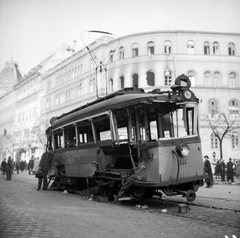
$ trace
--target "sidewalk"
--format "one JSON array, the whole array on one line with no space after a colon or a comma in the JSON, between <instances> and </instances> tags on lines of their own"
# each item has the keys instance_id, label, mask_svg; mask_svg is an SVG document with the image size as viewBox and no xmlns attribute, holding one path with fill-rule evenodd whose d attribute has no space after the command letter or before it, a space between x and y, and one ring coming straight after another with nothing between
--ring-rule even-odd
<instances>
[{"instance_id":1,"label":"sidewalk","mask_svg":"<svg viewBox=\"0 0 240 238\"><path fill-rule=\"evenodd\" d=\"M223 185L240 185L240 177L237 178L235 175L234 180L234 182L233 183L229 181L228 183L226 180L226 179L225 177L225 181L222 182L220 177L219 176L216 180L215 175L213 175L214 183L216 185L220 184Z\"/></svg>"}]
</instances>

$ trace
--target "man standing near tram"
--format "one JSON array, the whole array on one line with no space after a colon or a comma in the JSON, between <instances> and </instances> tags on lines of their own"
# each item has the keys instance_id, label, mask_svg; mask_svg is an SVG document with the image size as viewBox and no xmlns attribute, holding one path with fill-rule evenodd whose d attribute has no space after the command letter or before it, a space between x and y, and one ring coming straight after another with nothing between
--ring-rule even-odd
<instances>
[{"instance_id":1,"label":"man standing near tram","mask_svg":"<svg viewBox=\"0 0 240 238\"><path fill-rule=\"evenodd\" d=\"M41 189L42 181L43 179L43 190L47 190L48 183L47 182L47 177L49 170L51 167L52 158L52 154L53 152L51 148L50 148L45 152L44 152L39 163L39 169L37 170L41 171L42 176L39 176L38 179L38 186L37 191Z\"/></svg>"}]
</instances>

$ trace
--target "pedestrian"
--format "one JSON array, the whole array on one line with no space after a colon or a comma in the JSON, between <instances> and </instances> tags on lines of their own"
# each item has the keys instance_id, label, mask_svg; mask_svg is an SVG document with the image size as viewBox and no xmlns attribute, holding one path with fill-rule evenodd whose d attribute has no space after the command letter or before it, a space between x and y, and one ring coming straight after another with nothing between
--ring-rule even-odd
<instances>
[{"instance_id":1,"label":"pedestrian","mask_svg":"<svg viewBox=\"0 0 240 238\"><path fill-rule=\"evenodd\" d=\"M224 161L221 157L220 162L220 169L221 181L224 182L225 180L225 168L226 166Z\"/></svg>"},{"instance_id":2,"label":"pedestrian","mask_svg":"<svg viewBox=\"0 0 240 238\"><path fill-rule=\"evenodd\" d=\"M11 180L11 177L13 168L11 156L10 157L9 155L8 160L6 164L6 180Z\"/></svg>"},{"instance_id":3,"label":"pedestrian","mask_svg":"<svg viewBox=\"0 0 240 238\"><path fill-rule=\"evenodd\" d=\"M230 179L233 183L234 181L234 170L232 160L233 159L229 158L229 162L227 164L227 181L228 183Z\"/></svg>"},{"instance_id":4,"label":"pedestrian","mask_svg":"<svg viewBox=\"0 0 240 238\"><path fill-rule=\"evenodd\" d=\"M1 166L2 174L5 175L6 171L6 162L7 164L6 159L5 157L1 164Z\"/></svg>"},{"instance_id":5,"label":"pedestrian","mask_svg":"<svg viewBox=\"0 0 240 238\"><path fill-rule=\"evenodd\" d=\"M25 168L25 164L23 160L21 158L20 165L20 171L23 172L24 172Z\"/></svg>"},{"instance_id":6,"label":"pedestrian","mask_svg":"<svg viewBox=\"0 0 240 238\"><path fill-rule=\"evenodd\" d=\"M52 149L50 148L45 152L44 152L39 163L39 171L41 172L42 176L39 176L38 179L38 186L37 191L41 189L42 181L43 179L43 190L47 190L48 183L47 182L47 177L50 167L51 169L52 155Z\"/></svg>"},{"instance_id":7,"label":"pedestrian","mask_svg":"<svg viewBox=\"0 0 240 238\"><path fill-rule=\"evenodd\" d=\"M15 162L12 158L12 172L11 170L12 176L14 174Z\"/></svg>"},{"instance_id":8,"label":"pedestrian","mask_svg":"<svg viewBox=\"0 0 240 238\"><path fill-rule=\"evenodd\" d=\"M219 159L216 163L215 170L215 179L218 179L220 175L220 164Z\"/></svg>"},{"instance_id":9,"label":"pedestrian","mask_svg":"<svg viewBox=\"0 0 240 238\"><path fill-rule=\"evenodd\" d=\"M19 174L20 166L20 159L17 159L16 164L16 168L17 174Z\"/></svg>"},{"instance_id":10,"label":"pedestrian","mask_svg":"<svg viewBox=\"0 0 240 238\"><path fill-rule=\"evenodd\" d=\"M29 175L33 173L34 159L34 157L32 156L28 164L28 168L27 166L28 170Z\"/></svg>"},{"instance_id":11,"label":"pedestrian","mask_svg":"<svg viewBox=\"0 0 240 238\"><path fill-rule=\"evenodd\" d=\"M206 187L209 188L213 186L213 176L210 161L209 163L209 158L206 154L204 157L205 161L204 159L204 168L205 174L206 176L205 181L207 185Z\"/></svg>"},{"instance_id":12,"label":"pedestrian","mask_svg":"<svg viewBox=\"0 0 240 238\"><path fill-rule=\"evenodd\" d=\"M33 170L34 175L36 172L37 170L38 172L39 164L40 161L38 156L34 161Z\"/></svg>"}]
</instances>

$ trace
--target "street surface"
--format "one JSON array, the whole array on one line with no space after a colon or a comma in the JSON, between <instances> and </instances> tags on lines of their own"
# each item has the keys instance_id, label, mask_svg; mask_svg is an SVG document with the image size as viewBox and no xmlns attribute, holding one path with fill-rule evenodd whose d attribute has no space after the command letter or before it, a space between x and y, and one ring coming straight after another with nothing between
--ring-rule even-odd
<instances>
[{"instance_id":1,"label":"street surface","mask_svg":"<svg viewBox=\"0 0 240 238\"><path fill-rule=\"evenodd\" d=\"M14 174L11 181L6 181L6 176L0 175L0 238L33 238L37 237L56 238L114 238L122 237L127 238L153 238L157 237L166 238L189 238L195 237L220 238L235 237L240 238L240 183L239 178L234 185L226 184L221 184L218 180L212 188L207 188L203 187L198 190L196 200L192 203L187 203L185 199L180 196L170 198L165 196L161 200L156 197L150 200L140 201L130 201L120 202L117 204L97 202L93 200L79 195L54 191L45 190L36 191L37 185L37 180L34 175L29 175L25 172L18 174ZM178 204L186 204L189 208L187 212L179 213L178 208Z\"/></svg>"}]
</instances>

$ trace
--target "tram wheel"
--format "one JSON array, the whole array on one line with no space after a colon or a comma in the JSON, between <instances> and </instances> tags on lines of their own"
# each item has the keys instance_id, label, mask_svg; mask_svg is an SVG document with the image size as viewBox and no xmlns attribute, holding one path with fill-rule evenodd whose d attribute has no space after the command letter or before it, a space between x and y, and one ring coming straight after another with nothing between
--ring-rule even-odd
<instances>
[{"instance_id":1,"label":"tram wheel","mask_svg":"<svg viewBox=\"0 0 240 238\"><path fill-rule=\"evenodd\" d=\"M191 190L189 190L186 194L186 200L189 202L193 202L195 200L196 196L196 195L195 191Z\"/></svg>"}]
</instances>

